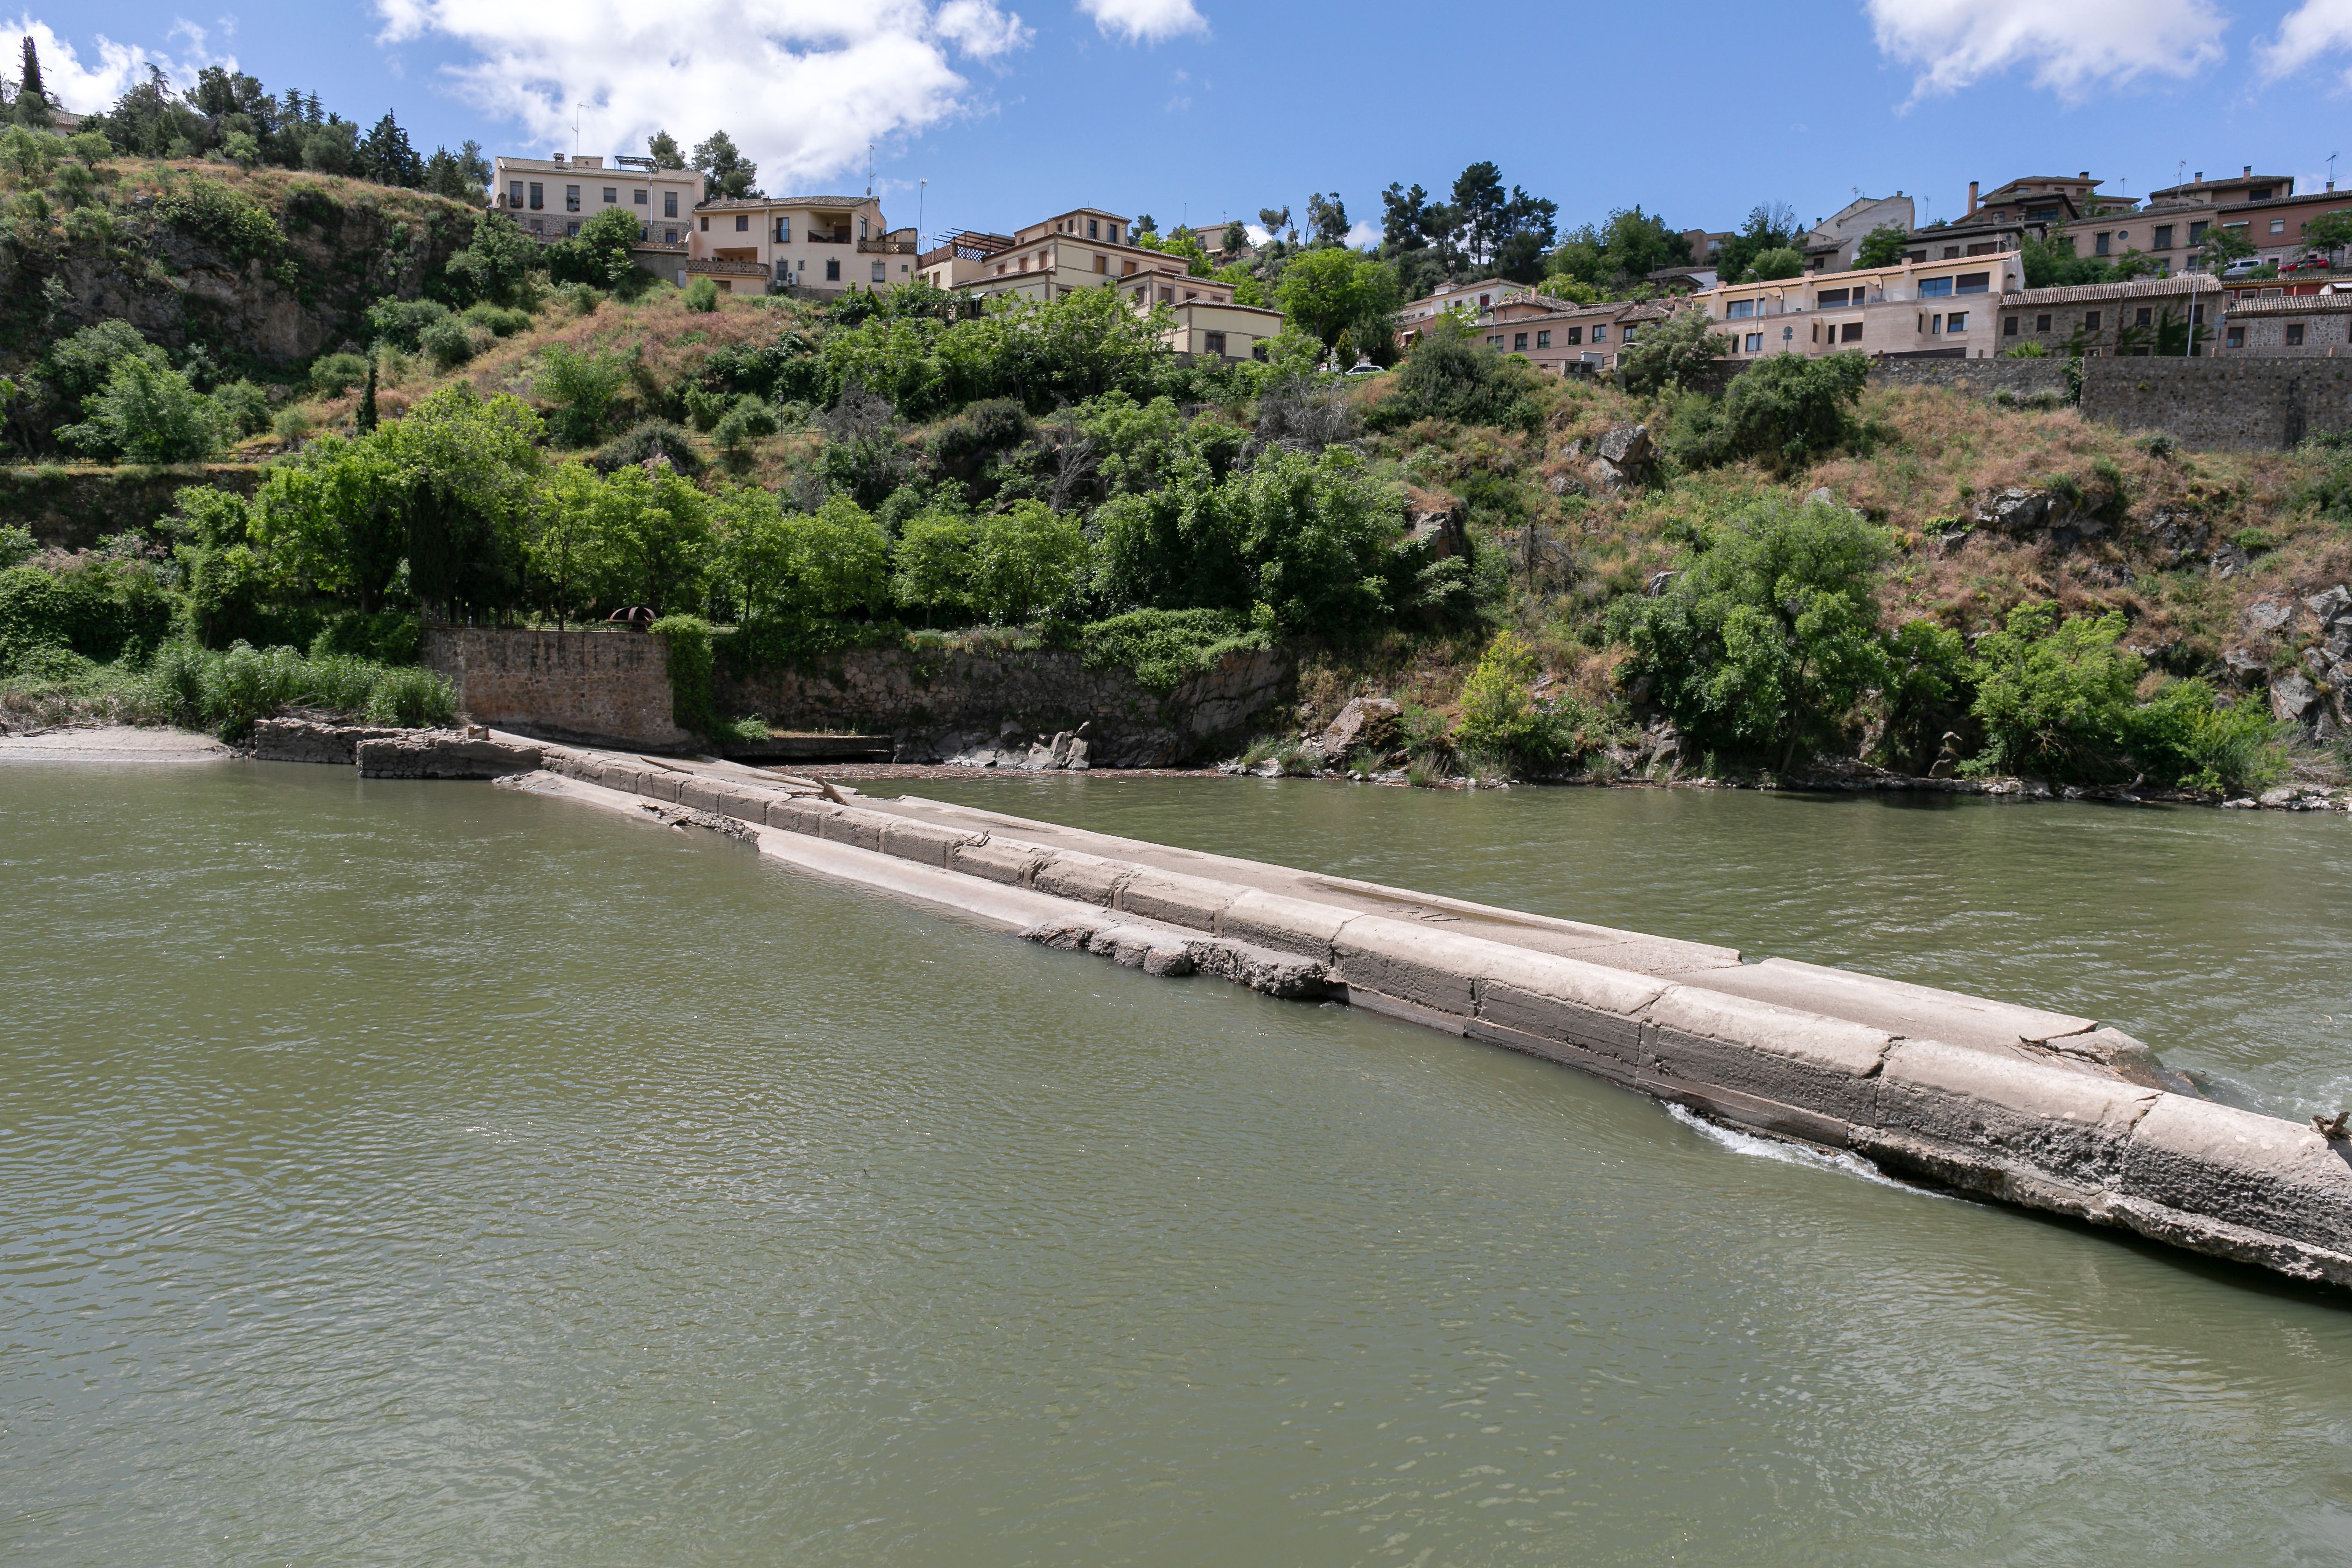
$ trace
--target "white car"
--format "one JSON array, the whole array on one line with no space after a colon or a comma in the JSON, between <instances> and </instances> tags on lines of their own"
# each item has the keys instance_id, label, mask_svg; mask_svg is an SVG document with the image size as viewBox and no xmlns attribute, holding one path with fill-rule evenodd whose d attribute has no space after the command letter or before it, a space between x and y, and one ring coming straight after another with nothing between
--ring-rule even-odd
<instances>
[{"instance_id":1,"label":"white car","mask_svg":"<svg viewBox=\"0 0 2352 1568\"><path fill-rule=\"evenodd\" d=\"M2263 268L2267 263L2260 258L2248 257L2231 261L2220 275L2223 278L2234 278L2246 276Z\"/></svg>"}]
</instances>

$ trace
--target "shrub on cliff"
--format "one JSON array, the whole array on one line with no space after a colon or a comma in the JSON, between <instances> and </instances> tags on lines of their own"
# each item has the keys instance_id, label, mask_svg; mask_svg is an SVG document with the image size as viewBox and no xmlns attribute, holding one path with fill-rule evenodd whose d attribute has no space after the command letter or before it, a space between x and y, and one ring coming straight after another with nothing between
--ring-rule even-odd
<instances>
[{"instance_id":1,"label":"shrub on cliff","mask_svg":"<svg viewBox=\"0 0 2352 1568\"><path fill-rule=\"evenodd\" d=\"M1612 630L1633 649L1619 679L1653 688L1655 701L1700 748L1769 760L1785 768L1800 752L1829 742L1841 718L1879 678L1885 660L1875 631L1877 572L1892 547L1885 533L1842 508L1774 495L1713 530L1659 597L1620 600L1612 614Z\"/></svg>"},{"instance_id":2,"label":"shrub on cliff","mask_svg":"<svg viewBox=\"0 0 2352 1568\"><path fill-rule=\"evenodd\" d=\"M1367 414L1367 423L1379 429L1394 430L1425 417L1533 431L1542 419L1541 388L1535 373L1524 360L1508 360L1486 345L1475 333L1449 316L1440 315L1423 331L1388 392Z\"/></svg>"},{"instance_id":3,"label":"shrub on cliff","mask_svg":"<svg viewBox=\"0 0 2352 1568\"><path fill-rule=\"evenodd\" d=\"M2132 735L2134 691L2144 668L2139 658L2118 646L2126 626L2121 614L2061 618L2058 605L2046 602L2018 605L2003 627L1979 637L1969 671L1977 689L1972 710L1986 731L1987 748L1967 766L1971 773L2011 773L2065 780L2099 780L2117 776Z\"/></svg>"},{"instance_id":4,"label":"shrub on cliff","mask_svg":"<svg viewBox=\"0 0 2352 1568\"><path fill-rule=\"evenodd\" d=\"M1855 441L1862 431L1853 411L1868 375L1869 361L1857 352L1811 359L1793 353L1776 354L1756 363L1734 380L1719 405L1710 399L1692 398L1678 405L1667 438L1668 452L1687 468L1700 468L1753 458L1777 471L1794 470Z\"/></svg>"},{"instance_id":5,"label":"shrub on cliff","mask_svg":"<svg viewBox=\"0 0 2352 1568\"><path fill-rule=\"evenodd\" d=\"M194 462L213 456L222 445L223 415L219 407L192 386L184 376L142 355L126 355L114 364L102 389L83 399L84 420L58 431L60 442L93 456L118 457L142 463Z\"/></svg>"},{"instance_id":6,"label":"shrub on cliff","mask_svg":"<svg viewBox=\"0 0 2352 1568\"><path fill-rule=\"evenodd\" d=\"M1264 651L1271 646L1272 616L1263 613L1249 618L1230 611L1208 609L1174 610L1151 608L1137 610L1083 626L1079 635L1082 661L1087 669L1127 668L1144 687L1165 694L1189 678L1209 671L1227 653Z\"/></svg>"},{"instance_id":7,"label":"shrub on cliff","mask_svg":"<svg viewBox=\"0 0 2352 1568\"><path fill-rule=\"evenodd\" d=\"M1542 770L1573 753L1579 744L1579 725L1591 717L1573 703L1565 711L1538 703L1531 689L1542 668L1536 653L1516 634L1505 631L1493 639L1465 684L1459 698L1462 718L1454 739L1459 749L1469 755L1496 758Z\"/></svg>"}]
</instances>

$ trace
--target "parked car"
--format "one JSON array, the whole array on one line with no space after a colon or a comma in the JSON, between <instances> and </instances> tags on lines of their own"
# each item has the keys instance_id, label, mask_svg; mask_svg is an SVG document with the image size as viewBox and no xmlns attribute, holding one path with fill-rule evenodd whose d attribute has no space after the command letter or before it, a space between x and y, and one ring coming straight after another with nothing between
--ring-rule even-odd
<instances>
[{"instance_id":1,"label":"parked car","mask_svg":"<svg viewBox=\"0 0 2352 1568\"><path fill-rule=\"evenodd\" d=\"M2248 257L2231 261L2220 276L2223 278L2239 278L2248 276L2262 269L2270 264L2258 258Z\"/></svg>"},{"instance_id":2,"label":"parked car","mask_svg":"<svg viewBox=\"0 0 2352 1568\"><path fill-rule=\"evenodd\" d=\"M2313 255L2282 268L2281 271L2320 271L2332 270L2332 264L2326 256Z\"/></svg>"}]
</instances>

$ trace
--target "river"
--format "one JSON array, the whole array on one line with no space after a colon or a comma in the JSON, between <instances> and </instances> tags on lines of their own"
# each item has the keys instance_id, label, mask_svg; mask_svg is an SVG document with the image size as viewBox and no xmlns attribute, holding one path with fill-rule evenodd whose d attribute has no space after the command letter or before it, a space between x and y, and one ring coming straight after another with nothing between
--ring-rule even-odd
<instances>
[{"instance_id":1,"label":"river","mask_svg":"<svg viewBox=\"0 0 2352 1568\"><path fill-rule=\"evenodd\" d=\"M483 785L360 782L342 770L241 763L135 771L19 763L1 772L0 1556L47 1563L2330 1563L2352 1562L2352 1300L2084 1227L1911 1190L1712 1129L1568 1070L1336 1007L1278 1003L1209 980L1160 981L809 878L715 836L660 829ZM1287 782L1101 779L923 784L919 792L1094 827L1953 986L2108 1018L2231 1098L2285 1113L2352 1101L2349 827L2323 816L1631 791L1411 792Z\"/></svg>"}]
</instances>

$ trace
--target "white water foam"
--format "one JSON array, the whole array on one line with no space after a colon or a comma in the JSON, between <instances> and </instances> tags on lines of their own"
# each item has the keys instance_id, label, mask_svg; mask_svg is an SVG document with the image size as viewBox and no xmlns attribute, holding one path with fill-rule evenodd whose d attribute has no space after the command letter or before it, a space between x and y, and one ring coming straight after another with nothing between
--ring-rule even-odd
<instances>
[{"instance_id":1,"label":"white water foam","mask_svg":"<svg viewBox=\"0 0 2352 1568\"><path fill-rule=\"evenodd\" d=\"M1869 1159L1850 1152L1833 1152L1776 1140L1717 1124L1677 1103L1663 1102L1667 1115L1706 1138L1738 1154L1837 1173L1916 1195L1966 1201L1950 1194L1910 1184L1891 1176Z\"/></svg>"}]
</instances>

